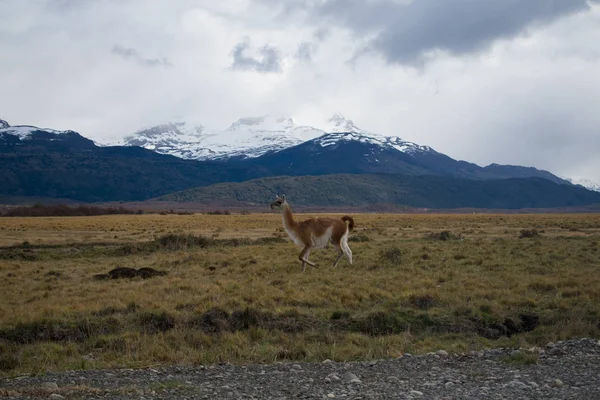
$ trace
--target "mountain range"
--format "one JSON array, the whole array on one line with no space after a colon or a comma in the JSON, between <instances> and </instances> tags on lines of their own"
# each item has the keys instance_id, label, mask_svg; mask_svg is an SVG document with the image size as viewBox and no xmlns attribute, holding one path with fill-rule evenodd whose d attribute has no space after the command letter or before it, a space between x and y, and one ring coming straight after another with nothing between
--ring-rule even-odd
<instances>
[{"instance_id":1,"label":"mountain range","mask_svg":"<svg viewBox=\"0 0 600 400\"><path fill-rule=\"evenodd\" d=\"M464 161L455 160L427 146L419 145L394 136L385 136L362 130L340 115L335 115L324 129L296 125L290 117L241 118L224 131L210 131L201 126L191 127L184 123L170 123L141 130L125 138L122 143L99 145L73 131L60 131L30 126L12 126L0 119L0 166L3 172L0 182L0 196L63 198L81 201L136 201L156 198L185 201L204 201L225 196L240 201L259 202L259 197L251 197L257 185L276 191L291 182L306 188L299 192L302 203L320 205L368 204L380 198L396 204L433 207L486 207L505 208L573 206L600 203L600 194L536 168L493 164L483 167ZM379 197L365 194L366 190L380 193Z\"/></svg>"}]
</instances>

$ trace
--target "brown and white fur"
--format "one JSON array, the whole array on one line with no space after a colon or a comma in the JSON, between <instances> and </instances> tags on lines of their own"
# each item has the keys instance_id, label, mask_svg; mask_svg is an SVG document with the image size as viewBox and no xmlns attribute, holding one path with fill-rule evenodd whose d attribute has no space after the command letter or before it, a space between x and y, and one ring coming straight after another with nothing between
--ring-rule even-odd
<instances>
[{"instance_id":1,"label":"brown and white fur","mask_svg":"<svg viewBox=\"0 0 600 400\"><path fill-rule=\"evenodd\" d=\"M352 252L349 247L347 242L349 233L354 229L354 221L352 217L348 216L344 216L340 219L328 218L311 218L299 223L294 220L291 208L287 202L284 194L281 198L277 195L275 201L270 205L271 209L280 209L283 217L283 225L288 235L295 244L302 248L299 258L302 263L302 270L305 270L306 264L316 267L317 265L308 260L311 250L315 248L325 248L330 242L336 248L338 255L333 265L335 268L344 254L352 265ZM346 221L350 223L347 226Z\"/></svg>"}]
</instances>

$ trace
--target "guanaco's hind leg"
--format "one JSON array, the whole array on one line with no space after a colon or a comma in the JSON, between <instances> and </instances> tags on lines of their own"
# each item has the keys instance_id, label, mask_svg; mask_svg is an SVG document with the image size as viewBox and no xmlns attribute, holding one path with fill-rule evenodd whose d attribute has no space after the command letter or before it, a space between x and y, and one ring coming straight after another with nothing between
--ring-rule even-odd
<instances>
[{"instance_id":1,"label":"guanaco's hind leg","mask_svg":"<svg viewBox=\"0 0 600 400\"><path fill-rule=\"evenodd\" d=\"M302 268L303 272L305 270L306 264L316 267L317 265L309 261L308 258L310 254L311 247L309 246L305 246L301 252L299 256L299 259L302 263Z\"/></svg>"},{"instance_id":2,"label":"guanaco's hind leg","mask_svg":"<svg viewBox=\"0 0 600 400\"><path fill-rule=\"evenodd\" d=\"M341 243L341 247L343 252L347 257L351 265L352 263L352 252L348 245L346 241L342 241Z\"/></svg>"},{"instance_id":3,"label":"guanaco's hind leg","mask_svg":"<svg viewBox=\"0 0 600 400\"><path fill-rule=\"evenodd\" d=\"M334 246L336 250L338 255L333 265L334 269L337 266L339 262L343 255L343 252L340 246L341 245L335 245L334 243Z\"/></svg>"}]
</instances>

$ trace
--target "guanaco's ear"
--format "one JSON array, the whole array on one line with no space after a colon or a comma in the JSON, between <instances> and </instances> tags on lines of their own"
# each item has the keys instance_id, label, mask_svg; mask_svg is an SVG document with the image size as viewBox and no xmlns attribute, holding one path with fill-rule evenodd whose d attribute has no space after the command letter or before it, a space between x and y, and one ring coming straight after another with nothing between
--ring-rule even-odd
<instances>
[{"instance_id":1,"label":"guanaco's ear","mask_svg":"<svg viewBox=\"0 0 600 400\"><path fill-rule=\"evenodd\" d=\"M282 200L285 201L286 201L286 197L285 194L282 194Z\"/></svg>"}]
</instances>

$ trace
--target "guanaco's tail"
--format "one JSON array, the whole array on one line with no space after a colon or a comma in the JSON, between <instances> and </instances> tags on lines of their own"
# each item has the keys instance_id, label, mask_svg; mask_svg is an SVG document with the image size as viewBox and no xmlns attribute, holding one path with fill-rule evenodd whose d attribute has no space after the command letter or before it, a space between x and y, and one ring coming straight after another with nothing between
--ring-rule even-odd
<instances>
[{"instance_id":1,"label":"guanaco's tail","mask_svg":"<svg viewBox=\"0 0 600 400\"><path fill-rule=\"evenodd\" d=\"M350 232L353 231L353 230L355 226L354 221L352 217L346 215L341 218L342 221L348 221L349 223L348 227Z\"/></svg>"}]
</instances>

